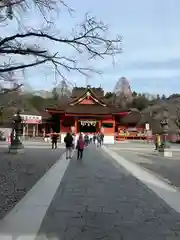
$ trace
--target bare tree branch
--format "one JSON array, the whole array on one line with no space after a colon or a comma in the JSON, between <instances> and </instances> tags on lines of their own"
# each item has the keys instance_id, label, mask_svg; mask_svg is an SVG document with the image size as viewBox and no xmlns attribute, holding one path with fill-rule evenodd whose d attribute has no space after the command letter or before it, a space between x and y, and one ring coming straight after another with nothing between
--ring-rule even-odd
<instances>
[{"instance_id":1,"label":"bare tree branch","mask_svg":"<svg viewBox=\"0 0 180 240\"><path fill-rule=\"evenodd\" d=\"M12 88L8 89L10 88L2 88L0 92L0 96L5 95L5 94L19 90L23 85L24 84L18 84Z\"/></svg>"},{"instance_id":2,"label":"bare tree branch","mask_svg":"<svg viewBox=\"0 0 180 240\"><path fill-rule=\"evenodd\" d=\"M106 56L114 56L117 54L121 53L120 42L121 44L121 38L119 37L114 40L110 40L100 36L107 30L103 23L94 21L94 18L88 18L88 16L82 26L82 29L73 36L69 38L65 37L56 37L40 31L33 32L29 32L22 34L17 34L4 38L0 40L0 54L11 54L28 55L32 55L42 57L48 60L54 60L52 55L48 53L48 50L34 49L28 47L22 49L20 42L16 48L18 39L29 39L27 38L34 39L46 39L60 44L64 44L69 46L76 50L80 54L87 53L90 59L94 59L97 57L103 58ZM66 69L71 70L76 67L69 66L68 69L66 65ZM0 68L0 72L6 70L1 68ZM63 66L62 62L59 62L59 65ZM16 66L12 68L16 71ZM72 62L75 64L75 60ZM37 65L40 63L37 61ZM20 68L17 66L17 70ZM59 54L57 52L56 56ZM16 44L13 43L16 41ZM57 58L56 61L57 64Z\"/></svg>"},{"instance_id":3,"label":"bare tree branch","mask_svg":"<svg viewBox=\"0 0 180 240\"><path fill-rule=\"evenodd\" d=\"M32 5L36 7L37 11L41 12L40 13L46 21L47 22L49 22L47 15L48 15L48 12L56 11L58 10L59 12L59 8L58 6L60 5L67 9L70 14L74 11L71 7L70 7L62 0L1 0L0 3L0 14L1 18L3 15L5 20L5 16L6 17L12 20L15 16L16 11L19 10L23 13L30 9L31 11L31 7Z\"/></svg>"},{"instance_id":4,"label":"bare tree branch","mask_svg":"<svg viewBox=\"0 0 180 240\"><path fill-rule=\"evenodd\" d=\"M176 109L176 116L175 123L178 129L178 130L180 134L180 110L178 106Z\"/></svg>"},{"instance_id":5,"label":"bare tree branch","mask_svg":"<svg viewBox=\"0 0 180 240\"><path fill-rule=\"evenodd\" d=\"M45 63L47 60L41 60L43 61L39 61L29 64L23 64L16 66L7 67L3 69L0 69L0 73L11 71L19 70L22 69L32 67Z\"/></svg>"},{"instance_id":6,"label":"bare tree branch","mask_svg":"<svg viewBox=\"0 0 180 240\"><path fill-rule=\"evenodd\" d=\"M6 7L10 7L11 6L12 7L16 5L18 5L24 2L24 0L10 0L12 1L5 0L1 0L0 7L0 9L4 9Z\"/></svg>"},{"instance_id":7,"label":"bare tree branch","mask_svg":"<svg viewBox=\"0 0 180 240\"><path fill-rule=\"evenodd\" d=\"M62 79L67 80L64 73L64 70L68 72L75 71L81 74L86 75L91 72L94 73L102 73L97 68L90 67L83 63L80 64L79 57L89 60L95 60L98 58L103 59L110 56L114 58L116 55L121 53L121 44L122 38L119 36L113 39L107 37L109 36L108 27L101 21L97 21L95 17L91 17L87 14L84 21L72 30L71 34L66 35L64 34L52 34L50 29L32 29L30 30L24 29L12 35L5 35L4 37L0 37L0 57L5 59L4 63L0 65L0 82L4 77L4 81L8 81L6 75L10 72L17 72L20 70L26 69L46 63L51 64L56 73L58 73ZM24 15L26 10L31 8L30 2L33 3L36 8L43 16L47 24L48 22L47 17L49 12L57 11L58 4L66 8L70 12L74 11L62 0L2 0L0 7L0 16L6 22L5 17L7 17L14 21L15 12L17 8L21 8ZM63 56L60 51L55 52L51 49L46 47L42 48L44 40L50 43L50 44L55 43L58 49L63 49L67 46L75 54L72 56ZM31 41L31 45L27 43ZM38 41L39 45L36 45Z\"/></svg>"}]
</instances>

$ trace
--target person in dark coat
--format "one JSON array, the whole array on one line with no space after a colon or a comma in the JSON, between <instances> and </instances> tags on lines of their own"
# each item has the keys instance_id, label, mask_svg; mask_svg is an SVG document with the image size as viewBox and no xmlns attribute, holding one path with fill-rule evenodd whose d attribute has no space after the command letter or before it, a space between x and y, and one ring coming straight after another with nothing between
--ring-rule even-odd
<instances>
[{"instance_id":1,"label":"person in dark coat","mask_svg":"<svg viewBox=\"0 0 180 240\"><path fill-rule=\"evenodd\" d=\"M52 149L57 149L57 146L58 134L55 132L54 131L51 135L52 145Z\"/></svg>"},{"instance_id":2,"label":"person in dark coat","mask_svg":"<svg viewBox=\"0 0 180 240\"><path fill-rule=\"evenodd\" d=\"M66 159L71 159L72 157L73 142L73 138L71 134L72 133L67 133L67 134L64 139L64 140L66 147Z\"/></svg>"},{"instance_id":3,"label":"person in dark coat","mask_svg":"<svg viewBox=\"0 0 180 240\"><path fill-rule=\"evenodd\" d=\"M101 145L101 136L98 132L97 137L97 147L100 147Z\"/></svg>"},{"instance_id":4,"label":"person in dark coat","mask_svg":"<svg viewBox=\"0 0 180 240\"><path fill-rule=\"evenodd\" d=\"M93 136L93 142L95 145L97 137L95 133Z\"/></svg>"},{"instance_id":5,"label":"person in dark coat","mask_svg":"<svg viewBox=\"0 0 180 240\"><path fill-rule=\"evenodd\" d=\"M103 145L104 141L104 134L102 133L100 134L101 140L101 145Z\"/></svg>"},{"instance_id":6,"label":"person in dark coat","mask_svg":"<svg viewBox=\"0 0 180 240\"><path fill-rule=\"evenodd\" d=\"M85 145L88 146L89 142L89 136L86 134L84 137Z\"/></svg>"}]
</instances>

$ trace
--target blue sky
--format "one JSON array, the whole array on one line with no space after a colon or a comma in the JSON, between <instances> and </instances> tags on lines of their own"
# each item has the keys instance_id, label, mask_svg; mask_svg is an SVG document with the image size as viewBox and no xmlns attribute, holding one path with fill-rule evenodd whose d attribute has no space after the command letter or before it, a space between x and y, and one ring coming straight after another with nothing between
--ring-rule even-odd
<instances>
[{"instance_id":1,"label":"blue sky","mask_svg":"<svg viewBox=\"0 0 180 240\"><path fill-rule=\"evenodd\" d=\"M161 93L169 94L180 91L180 32L179 28L180 24L180 16L179 12L180 6L180 0L113 0L109 1L97 0L86 1L78 0L67 0L66 2L76 10L73 20L64 10L60 13L56 22L56 27L65 30L70 31L74 24L81 21L85 13L89 12L101 19L109 25L110 33L110 37L119 33L123 38L123 44L122 42L123 53L117 57L115 66L112 65L110 59L101 61L97 60L94 64L103 70L103 76L97 76L95 75L88 79L90 85L97 86L101 85L107 91L113 90L114 85L120 77L125 76L129 81L133 90L140 92ZM51 71L44 70L44 66L27 72L26 77L33 87L40 89L49 89L55 83L54 76ZM76 82L77 85L85 85L86 81L85 77L73 72L67 75L70 82ZM36 26L40 21L40 17L31 15L29 18L25 19L29 26ZM66 48L62 50L66 53Z\"/></svg>"}]
</instances>

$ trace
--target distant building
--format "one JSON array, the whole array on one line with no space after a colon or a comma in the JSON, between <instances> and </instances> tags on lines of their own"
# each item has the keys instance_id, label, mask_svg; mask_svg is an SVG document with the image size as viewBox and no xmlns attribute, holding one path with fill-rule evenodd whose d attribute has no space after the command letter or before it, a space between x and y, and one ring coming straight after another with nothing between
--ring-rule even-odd
<instances>
[{"instance_id":1,"label":"distant building","mask_svg":"<svg viewBox=\"0 0 180 240\"><path fill-rule=\"evenodd\" d=\"M56 127L55 132L58 129L62 136L62 139L64 139L65 134L69 131L73 129L76 133L84 132L82 133L91 133L104 132L104 142L110 143L114 143L114 139L116 130L121 118L126 115L128 115L128 111L124 109L114 106L116 105L109 104L105 101L103 89L99 88L93 88L90 86L86 86L88 87L83 87L79 88L77 87L73 88L71 97L68 101L64 102L60 102L59 106L53 107L47 107L46 110L52 117L56 123Z\"/></svg>"}]
</instances>

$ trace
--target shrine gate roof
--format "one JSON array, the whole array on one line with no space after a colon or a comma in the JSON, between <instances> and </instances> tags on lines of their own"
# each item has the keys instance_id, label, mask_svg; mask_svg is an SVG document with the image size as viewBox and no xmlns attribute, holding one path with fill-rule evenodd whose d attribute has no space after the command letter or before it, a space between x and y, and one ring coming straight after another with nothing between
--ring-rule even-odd
<instances>
[{"instance_id":1,"label":"shrine gate roof","mask_svg":"<svg viewBox=\"0 0 180 240\"><path fill-rule=\"evenodd\" d=\"M70 106L68 107L65 112L68 114L72 113L81 114L90 114L103 115L112 114L113 110L113 108L112 107L104 106L106 107L96 104L89 105L81 104L82 105L78 104L80 105Z\"/></svg>"},{"instance_id":2,"label":"shrine gate roof","mask_svg":"<svg viewBox=\"0 0 180 240\"><path fill-rule=\"evenodd\" d=\"M83 100L87 99L88 101L88 98L91 102L87 103L87 105L93 104L94 105L96 104L105 107L107 106L107 103L98 97L95 92L94 92L92 88L87 87L82 93L82 94L72 100L69 104L70 106L74 106L82 103ZM84 104L86 105L85 102Z\"/></svg>"},{"instance_id":3,"label":"shrine gate roof","mask_svg":"<svg viewBox=\"0 0 180 240\"><path fill-rule=\"evenodd\" d=\"M72 96L70 97L75 98L82 96L86 91L88 87L77 87L73 88L72 92ZM90 87L88 88L92 90L90 91L93 92L97 97L98 98L102 98L104 97L104 93L103 89L99 87L100 88L90 88Z\"/></svg>"},{"instance_id":4,"label":"shrine gate roof","mask_svg":"<svg viewBox=\"0 0 180 240\"><path fill-rule=\"evenodd\" d=\"M59 112L67 114L77 114L106 115L114 114L118 113L122 111L122 109L116 107L116 106L108 104L107 102L102 100L102 97L98 97L96 94L97 91L94 91L94 88L86 87L88 88L80 88L81 95L78 96L70 99L65 103L60 103L60 105L55 108L47 108L46 111L53 112L53 110ZM101 96L105 94L104 93L102 89L98 88L99 92L101 91ZM77 87L76 90L78 89Z\"/></svg>"}]
</instances>

